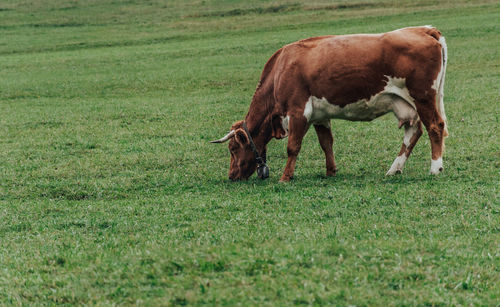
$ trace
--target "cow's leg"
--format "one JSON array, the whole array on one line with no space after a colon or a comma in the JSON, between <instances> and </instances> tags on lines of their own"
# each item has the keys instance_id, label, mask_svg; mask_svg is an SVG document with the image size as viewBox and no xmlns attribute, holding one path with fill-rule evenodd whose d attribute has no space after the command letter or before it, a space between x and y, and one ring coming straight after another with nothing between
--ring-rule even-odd
<instances>
[{"instance_id":1,"label":"cow's leg","mask_svg":"<svg viewBox=\"0 0 500 307\"><path fill-rule=\"evenodd\" d=\"M435 106L434 100L430 100L425 103L419 103L417 106L417 110L422 121L428 133L430 139L432 155L431 154L432 159L431 162L430 173L436 175L443 171L443 167L442 156L444 149L445 123L437 110Z\"/></svg>"},{"instance_id":2,"label":"cow's leg","mask_svg":"<svg viewBox=\"0 0 500 307\"><path fill-rule=\"evenodd\" d=\"M285 168L284 172L279 182L288 182L293 176L295 168L296 160L301 148L301 144L304 136L309 126L306 117L300 116L298 117L290 117L289 124L289 133L287 149L288 159Z\"/></svg>"},{"instance_id":3,"label":"cow's leg","mask_svg":"<svg viewBox=\"0 0 500 307\"><path fill-rule=\"evenodd\" d=\"M418 119L416 122L404 124L405 132L402 146L400 151L386 175L393 175L398 173L402 173L402 170L406 161L410 155L415 145L421 136L422 132L421 122Z\"/></svg>"},{"instance_id":4,"label":"cow's leg","mask_svg":"<svg viewBox=\"0 0 500 307\"><path fill-rule=\"evenodd\" d=\"M314 125L318 138L321 147L325 154L326 162L326 176L334 176L337 170L335 164L332 146L333 146L333 138L329 121L326 121L324 124Z\"/></svg>"}]
</instances>

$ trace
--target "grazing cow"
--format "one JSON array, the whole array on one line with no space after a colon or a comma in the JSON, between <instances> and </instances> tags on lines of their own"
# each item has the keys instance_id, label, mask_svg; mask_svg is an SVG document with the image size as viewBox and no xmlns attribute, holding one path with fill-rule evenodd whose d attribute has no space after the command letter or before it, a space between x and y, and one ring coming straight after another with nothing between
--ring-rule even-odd
<instances>
[{"instance_id":1,"label":"grazing cow","mask_svg":"<svg viewBox=\"0 0 500 307\"><path fill-rule=\"evenodd\" d=\"M312 123L315 129L321 146L326 156L326 176L334 175L337 171L332 148L333 140L329 119L338 118L353 121L369 121L392 111L405 131L401 149L386 175L401 173L405 162L422 133L421 122L425 127L430 138L432 154L430 173L438 174L443 170L442 159L445 138L448 134L443 99L443 92L447 55L445 39L437 29L429 26L405 28L382 34L364 34L314 37L289 44L278 50L266 63L245 120L234 123L227 135L212 143L221 143L229 140L231 159L229 178L233 180L248 179L257 169L259 178L268 177L268 170L265 164L267 143L273 138L280 139L288 136L287 154L288 158L285 169L280 181L288 181L292 178L303 137Z\"/></svg>"}]
</instances>

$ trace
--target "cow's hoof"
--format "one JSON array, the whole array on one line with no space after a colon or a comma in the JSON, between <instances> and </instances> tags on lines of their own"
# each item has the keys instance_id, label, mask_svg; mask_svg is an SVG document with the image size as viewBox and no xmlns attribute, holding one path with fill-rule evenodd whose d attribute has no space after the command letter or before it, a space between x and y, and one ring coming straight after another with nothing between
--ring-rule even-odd
<instances>
[{"instance_id":1,"label":"cow's hoof","mask_svg":"<svg viewBox=\"0 0 500 307\"><path fill-rule=\"evenodd\" d=\"M336 169L332 171L327 171L326 174L327 177L337 176L336 175L337 170Z\"/></svg>"},{"instance_id":2,"label":"cow's hoof","mask_svg":"<svg viewBox=\"0 0 500 307\"><path fill-rule=\"evenodd\" d=\"M432 175L438 175L442 173L443 172L443 168L441 168L443 167L439 168L436 170L432 170L431 168L430 173Z\"/></svg>"},{"instance_id":3,"label":"cow's hoof","mask_svg":"<svg viewBox=\"0 0 500 307\"><path fill-rule=\"evenodd\" d=\"M294 177L282 176L280 180L278 181L281 183L286 183L290 182L290 180Z\"/></svg>"},{"instance_id":4,"label":"cow's hoof","mask_svg":"<svg viewBox=\"0 0 500 307\"><path fill-rule=\"evenodd\" d=\"M386 174L386 176L393 176L397 174L402 174L403 170L402 172L402 169L397 169L395 170L391 168Z\"/></svg>"},{"instance_id":5,"label":"cow's hoof","mask_svg":"<svg viewBox=\"0 0 500 307\"><path fill-rule=\"evenodd\" d=\"M436 175L440 174L443 170L443 167L442 158L440 158L436 160L431 160L431 163L430 174Z\"/></svg>"}]
</instances>

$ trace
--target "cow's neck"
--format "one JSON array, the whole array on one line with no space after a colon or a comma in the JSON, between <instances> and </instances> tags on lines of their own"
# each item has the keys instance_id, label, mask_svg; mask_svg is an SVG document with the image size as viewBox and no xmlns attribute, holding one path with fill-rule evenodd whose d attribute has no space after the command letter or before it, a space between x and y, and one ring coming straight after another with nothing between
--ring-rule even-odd
<instances>
[{"instance_id":1,"label":"cow's neck","mask_svg":"<svg viewBox=\"0 0 500 307\"><path fill-rule=\"evenodd\" d=\"M268 111L261 108L256 108L254 103L252 103L249 111L245 119L248 129L255 144L260 154L262 151L272 138L272 130L270 118L271 117Z\"/></svg>"}]
</instances>

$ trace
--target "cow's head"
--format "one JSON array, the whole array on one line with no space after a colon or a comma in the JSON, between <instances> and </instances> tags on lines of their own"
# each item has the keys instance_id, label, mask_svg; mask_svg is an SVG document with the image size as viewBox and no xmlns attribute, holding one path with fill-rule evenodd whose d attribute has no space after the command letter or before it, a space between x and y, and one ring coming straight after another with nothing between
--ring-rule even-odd
<instances>
[{"instance_id":1,"label":"cow's head","mask_svg":"<svg viewBox=\"0 0 500 307\"><path fill-rule=\"evenodd\" d=\"M229 179L234 181L239 180L247 180L256 170L258 165L257 164L256 157L251 146L249 137L243 126L243 121L239 121L232 125L230 132L225 136L218 140L212 141L212 143L221 143L229 141L229 145L228 145L231 157L229 175ZM264 149L258 153L262 157L264 164L266 157L266 149Z\"/></svg>"},{"instance_id":2,"label":"cow's head","mask_svg":"<svg viewBox=\"0 0 500 307\"><path fill-rule=\"evenodd\" d=\"M257 170L258 178L265 179L269 177L269 169L266 164L266 160L267 144L271 138L281 139L287 136L288 132L284 127L282 120L284 118L276 114L267 118L264 124L261 125L261 131L259 135L253 137L254 144L258 138L258 144L264 143L263 148L256 148L257 154L252 150L251 140L252 142L252 137L248 135L246 130L243 125L244 121L239 121L233 124L229 133L220 139L210 143L223 143L229 140L229 149L231 156L231 160L229 174L229 178L234 181L239 180L246 180ZM262 160L258 164L257 161L259 155ZM288 121L285 125L288 126Z\"/></svg>"}]
</instances>

